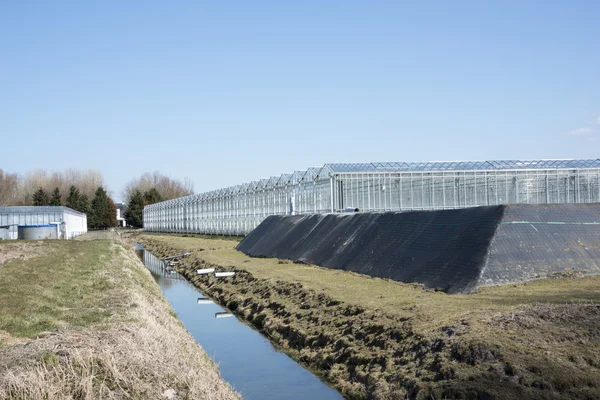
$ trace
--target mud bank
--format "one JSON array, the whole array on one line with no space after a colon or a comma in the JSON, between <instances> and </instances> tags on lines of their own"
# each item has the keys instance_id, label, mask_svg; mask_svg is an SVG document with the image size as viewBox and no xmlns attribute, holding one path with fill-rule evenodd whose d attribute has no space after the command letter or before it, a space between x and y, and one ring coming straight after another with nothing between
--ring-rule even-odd
<instances>
[{"instance_id":1,"label":"mud bank","mask_svg":"<svg viewBox=\"0 0 600 400\"><path fill-rule=\"evenodd\" d=\"M350 399L461 398L505 399L520 398L599 398L600 359L593 355L600 342L600 307L594 304L550 305L536 309L523 307L519 314L500 313L480 324L481 315L471 315L467 312L450 323L439 324L422 314L418 303L394 314L377 308L350 304L297 282L260 277L248 270L253 260L243 259L234 265L215 262L215 253L210 257L201 249L194 251L178 265L178 271L206 293L259 329L262 333L296 360L304 364ZM589 347L589 352L582 348L564 350L581 362L564 360L562 355L543 352L535 335L557 324L569 325L560 320L570 313L587 322L577 330L576 338L565 339L554 333L538 340L554 346L555 342L580 340ZM159 256L173 254L183 249L173 237L167 242L150 236L136 238L150 251ZM197 275L196 269L210 267L236 271L235 277L224 279ZM524 340L513 341L511 336L527 332ZM542 321L549 325L530 328ZM493 334L504 335L494 339Z\"/></svg>"}]
</instances>

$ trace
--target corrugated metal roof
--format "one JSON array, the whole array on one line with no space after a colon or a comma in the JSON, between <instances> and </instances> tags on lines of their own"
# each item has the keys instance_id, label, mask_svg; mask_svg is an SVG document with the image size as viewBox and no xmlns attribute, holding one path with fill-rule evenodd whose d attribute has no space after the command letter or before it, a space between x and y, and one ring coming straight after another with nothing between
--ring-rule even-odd
<instances>
[{"instance_id":1,"label":"corrugated metal roof","mask_svg":"<svg viewBox=\"0 0 600 400\"><path fill-rule=\"evenodd\" d=\"M0 213L8 214L23 213L61 213L66 212L75 215L85 215L85 214L67 207L63 206L11 206L7 207L0 207Z\"/></svg>"}]
</instances>

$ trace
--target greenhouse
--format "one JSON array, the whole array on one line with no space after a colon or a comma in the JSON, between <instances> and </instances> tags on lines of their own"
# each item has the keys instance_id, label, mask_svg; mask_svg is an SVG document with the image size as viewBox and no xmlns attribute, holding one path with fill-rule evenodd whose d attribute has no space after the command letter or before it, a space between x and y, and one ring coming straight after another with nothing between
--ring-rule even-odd
<instances>
[{"instance_id":1,"label":"greenhouse","mask_svg":"<svg viewBox=\"0 0 600 400\"><path fill-rule=\"evenodd\" d=\"M343 164L336 163L230 187L153 204L144 208L144 230L162 232L244 235L250 232L269 215L291 215L311 213L338 213L348 211L374 212L420 210L439 210L503 204L600 203L600 159L587 160L568 160L448 162L394 162Z\"/></svg>"}]
</instances>

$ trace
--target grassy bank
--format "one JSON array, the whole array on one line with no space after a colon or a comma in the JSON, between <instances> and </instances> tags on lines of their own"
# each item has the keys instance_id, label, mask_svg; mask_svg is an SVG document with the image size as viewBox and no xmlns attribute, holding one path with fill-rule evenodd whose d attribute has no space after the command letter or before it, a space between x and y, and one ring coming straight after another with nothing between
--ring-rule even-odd
<instances>
[{"instance_id":1,"label":"grassy bank","mask_svg":"<svg viewBox=\"0 0 600 400\"><path fill-rule=\"evenodd\" d=\"M74 241L0 242L0 325L0 399L62 399L66 398L89 399L185 399L233 399L238 397L220 377L217 368L179 322L151 276L130 248L111 240Z\"/></svg>"},{"instance_id":2,"label":"grassy bank","mask_svg":"<svg viewBox=\"0 0 600 400\"><path fill-rule=\"evenodd\" d=\"M151 251L161 256L190 250L192 254L179 265L180 271L202 289L253 324L291 355L321 375L348 398L399 399L408 398L484 398L581 399L600 398L600 277L564 277L508 286L483 288L471 295L448 295L441 292L424 291L422 287L274 259L252 259L234 250L237 241L162 235L142 235L138 239ZM239 271L233 279L220 280L195 274L195 269L208 266Z\"/></svg>"}]
</instances>

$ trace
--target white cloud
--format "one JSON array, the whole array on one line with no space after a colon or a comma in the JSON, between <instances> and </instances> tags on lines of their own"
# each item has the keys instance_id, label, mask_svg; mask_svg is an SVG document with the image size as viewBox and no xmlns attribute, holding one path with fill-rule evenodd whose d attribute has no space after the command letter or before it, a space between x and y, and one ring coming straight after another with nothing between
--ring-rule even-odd
<instances>
[{"instance_id":1,"label":"white cloud","mask_svg":"<svg viewBox=\"0 0 600 400\"><path fill-rule=\"evenodd\" d=\"M596 123L600 125L600 116L598 116L596 120Z\"/></svg>"},{"instance_id":2,"label":"white cloud","mask_svg":"<svg viewBox=\"0 0 600 400\"><path fill-rule=\"evenodd\" d=\"M595 133L594 132L593 128L587 127L582 128L574 129L568 132L569 135L577 136L584 135L589 135L593 133Z\"/></svg>"}]
</instances>

